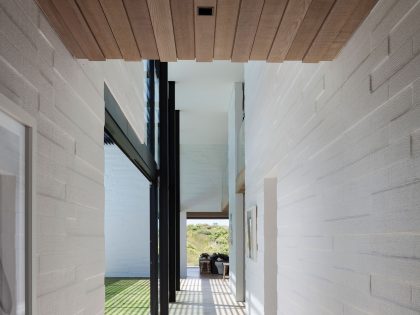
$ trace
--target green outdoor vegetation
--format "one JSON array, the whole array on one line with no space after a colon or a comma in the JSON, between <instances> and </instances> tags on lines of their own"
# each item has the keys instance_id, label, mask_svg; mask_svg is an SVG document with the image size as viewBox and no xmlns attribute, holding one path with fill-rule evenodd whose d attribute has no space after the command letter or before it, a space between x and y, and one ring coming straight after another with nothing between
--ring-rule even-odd
<instances>
[{"instance_id":1,"label":"green outdoor vegetation","mask_svg":"<svg viewBox=\"0 0 420 315\"><path fill-rule=\"evenodd\" d=\"M150 314L150 285L149 279L129 278L105 278L105 315L135 315Z\"/></svg>"},{"instance_id":2,"label":"green outdoor vegetation","mask_svg":"<svg viewBox=\"0 0 420 315\"><path fill-rule=\"evenodd\" d=\"M187 227L187 262L188 266L198 266L199 257L201 253L206 253L210 254L215 253L219 253L228 254L229 250L229 230L227 226L212 225L202 224L189 224Z\"/></svg>"}]
</instances>

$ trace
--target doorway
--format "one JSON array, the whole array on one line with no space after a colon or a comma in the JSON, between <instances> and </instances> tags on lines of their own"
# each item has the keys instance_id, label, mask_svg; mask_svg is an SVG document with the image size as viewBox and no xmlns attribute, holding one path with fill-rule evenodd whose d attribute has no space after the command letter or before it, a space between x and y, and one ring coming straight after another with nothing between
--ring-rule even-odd
<instances>
[{"instance_id":1,"label":"doorway","mask_svg":"<svg viewBox=\"0 0 420 315\"><path fill-rule=\"evenodd\" d=\"M229 263L229 245L230 241L229 232L229 219L187 219L186 238L187 270L187 277L196 277L201 274L208 275L215 275L223 276L223 263Z\"/></svg>"}]
</instances>

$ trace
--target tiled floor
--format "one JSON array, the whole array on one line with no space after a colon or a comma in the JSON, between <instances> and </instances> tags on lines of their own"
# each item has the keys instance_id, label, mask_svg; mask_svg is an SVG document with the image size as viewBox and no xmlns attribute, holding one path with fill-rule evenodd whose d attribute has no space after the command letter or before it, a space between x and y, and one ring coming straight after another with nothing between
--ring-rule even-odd
<instances>
[{"instance_id":1,"label":"tiled floor","mask_svg":"<svg viewBox=\"0 0 420 315\"><path fill-rule=\"evenodd\" d=\"M228 280L221 279L221 276L200 276L197 268L188 268L188 278L181 280L181 291L177 293L177 303L170 304L170 310L169 314L174 315L244 315L245 313L244 303L236 302L230 292L228 285Z\"/></svg>"}]
</instances>

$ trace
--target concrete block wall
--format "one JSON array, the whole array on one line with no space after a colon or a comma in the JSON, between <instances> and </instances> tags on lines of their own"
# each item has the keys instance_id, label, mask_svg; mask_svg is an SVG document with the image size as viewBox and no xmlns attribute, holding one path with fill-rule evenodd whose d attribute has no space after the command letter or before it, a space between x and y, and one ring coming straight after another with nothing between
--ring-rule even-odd
<instances>
[{"instance_id":1,"label":"concrete block wall","mask_svg":"<svg viewBox=\"0 0 420 315\"><path fill-rule=\"evenodd\" d=\"M105 145L105 242L106 266L105 277L150 277L150 182L140 172L135 166L116 145Z\"/></svg>"},{"instance_id":2,"label":"concrete block wall","mask_svg":"<svg viewBox=\"0 0 420 315\"><path fill-rule=\"evenodd\" d=\"M277 314L352 314L409 315L420 314L419 296L420 288L420 143L420 0L379 0L374 9L335 60L318 64L305 64L298 62L286 62L279 64L252 62L245 65L246 163L246 206L259 205L258 257L256 262L246 260L246 280L248 314L262 314L264 280L260 270L264 257L264 233L260 227L264 226L263 185L265 178L277 177L277 265Z\"/></svg>"},{"instance_id":3,"label":"concrete block wall","mask_svg":"<svg viewBox=\"0 0 420 315\"><path fill-rule=\"evenodd\" d=\"M35 276L37 313L42 315L93 314L104 314L104 289L103 280L105 269L104 238L104 167L103 133L104 115L103 84L107 83L139 137L143 139L144 120L143 83L143 65L139 63L127 63L120 61L97 62L77 61L72 58L33 0L1 0L0 5L0 92L35 118L38 126L35 173L37 179L36 210L35 217L37 228L35 236L38 270Z\"/></svg>"}]
</instances>

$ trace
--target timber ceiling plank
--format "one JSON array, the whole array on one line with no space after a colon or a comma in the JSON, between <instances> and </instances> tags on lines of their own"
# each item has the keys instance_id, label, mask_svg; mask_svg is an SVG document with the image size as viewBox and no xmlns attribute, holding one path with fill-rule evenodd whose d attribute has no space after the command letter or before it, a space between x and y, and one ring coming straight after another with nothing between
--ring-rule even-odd
<instances>
[{"instance_id":1,"label":"timber ceiling plank","mask_svg":"<svg viewBox=\"0 0 420 315\"><path fill-rule=\"evenodd\" d=\"M86 58L84 53L68 28L63 22L62 18L56 8L50 0L36 0L39 6L47 18L49 22L57 33L64 44L69 51L74 57L82 59Z\"/></svg>"},{"instance_id":2,"label":"timber ceiling plank","mask_svg":"<svg viewBox=\"0 0 420 315\"><path fill-rule=\"evenodd\" d=\"M132 31L136 40L141 56L145 59L149 59L158 60L159 56L157 48L153 29L147 4L147 0L123 0L129 20L131 25Z\"/></svg>"},{"instance_id":3,"label":"timber ceiling plank","mask_svg":"<svg viewBox=\"0 0 420 315\"><path fill-rule=\"evenodd\" d=\"M266 60L269 53L275 36L280 23L282 19L285 8L288 1L286 0L266 0L263 8L254 42L251 53L250 59L255 60Z\"/></svg>"},{"instance_id":4,"label":"timber ceiling plank","mask_svg":"<svg viewBox=\"0 0 420 315\"><path fill-rule=\"evenodd\" d=\"M142 59L133 33L131 27L124 5L122 0L100 0L101 5L121 52L122 56L125 60L129 60L133 61Z\"/></svg>"},{"instance_id":5,"label":"timber ceiling plank","mask_svg":"<svg viewBox=\"0 0 420 315\"><path fill-rule=\"evenodd\" d=\"M360 0L360 1L356 8L352 13L339 33L329 48L327 53L323 56L323 60L333 60L338 54L344 45L345 45L352 35L360 25L370 12L377 2L379 0Z\"/></svg>"},{"instance_id":6,"label":"timber ceiling plank","mask_svg":"<svg viewBox=\"0 0 420 315\"><path fill-rule=\"evenodd\" d=\"M249 60L250 55L262 10L263 8L264 0L242 0L238 19L237 27L232 55L232 61L237 62L245 62Z\"/></svg>"},{"instance_id":7,"label":"timber ceiling plank","mask_svg":"<svg viewBox=\"0 0 420 315\"><path fill-rule=\"evenodd\" d=\"M278 30L269 54L268 59L269 62L282 62L286 57L290 47L301 24L311 3L311 0L293 0L288 2L284 15Z\"/></svg>"},{"instance_id":8,"label":"timber ceiling plank","mask_svg":"<svg viewBox=\"0 0 420 315\"><path fill-rule=\"evenodd\" d=\"M310 5L303 21L294 39L286 57L286 60L302 60L305 55L323 23L335 1L336 0L313 0Z\"/></svg>"},{"instance_id":9,"label":"timber ceiling plank","mask_svg":"<svg viewBox=\"0 0 420 315\"><path fill-rule=\"evenodd\" d=\"M337 0L323 24L311 46L305 56L303 60L305 62L318 62L323 60L323 56L327 54L329 49L336 38L354 10L359 3L360 0Z\"/></svg>"},{"instance_id":10,"label":"timber ceiling plank","mask_svg":"<svg viewBox=\"0 0 420 315\"><path fill-rule=\"evenodd\" d=\"M142 58L155 59L168 62L180 59L201 61L228 60L235 62L246 62L250 60L266 60L270 62L281 62L285 60L301 60L305 62L315 62L333 60L348 41L372 9L379 0L35 0L71 54L76 58L94 60L117 59L138 60Z\"/></svg>"},{"instance_id":11,"label":"timber ceiling plank","mask_svg":"<svg viewBox=\"0 0 420 315\"><path fill-rule=\"evenodd\" d=\"M216 5L216 0L195 0L195 8L194 12L195 18L195 42L196 60L208 62L213 60L214 43L215 35L215 27L217 10ZM200 8L207 9L209 14L207 15L199 15ZM210 16L210 9L212 14Z\"/></svg>"},{"instance_id":12,"label":"timber ceiling plank","mask_svg":"<svg viewBox=\"0 0 420 315\"><path fill-rule=\"evenodd\" d=\"M194 15L194 0L171 0L171 5L173 24L177 55L178 59L185 60L191 60L195 59L195 48Z\"/></svg>"},{"instance_id":13,"label":"timber ceiling plank","mask_svg":"<svg viewBox=\"0 0 420 315\"><path fill-rule=\"evenodd\" d=\"M160 60L165 62L177 60L176 49L172 19L171 13L170 4L169 0L148 0L148 5L151 19L154 31L159 54Z\"/></svg>"},{"instance_id":14,"label":"timber ceiling plank","mask_svg":"<svg viewBox=\"0 0 420 315\"><path fill-rule=\"evenodd\" d=\"M51 0L57 9L64 21L68 28L72 33L88 60L105 60L104 56L95 38L91 32L85 20L76 3L72 0Z\"/></svg>"},{"instance_id":15,"label":"timber ceiling plank","mask_svg":"<svg viewBox=\"0 0 420 315\"><path fill-rule=\"evenodd\" d=\"M107 20L100 4L98 0L77 0L77 3L100 47L106 59L118 59L122 58L121 53Z\"/></svg>"},{"instance_id":16,"label":"timber ceiling plank","mask_svg":"<svg viewBox=\"0 0 420 315\"><path fill-rule=\"evenodd\" d=\"M230 60L231 58L237 23L240 1L241 0L224 0L222 1L218 1L217 5L216 26L215 34L214 55L214 59L221 60Z\"/></svg>"}]
</instances>

